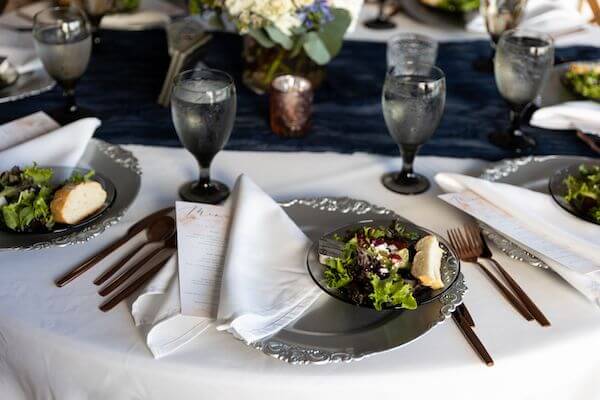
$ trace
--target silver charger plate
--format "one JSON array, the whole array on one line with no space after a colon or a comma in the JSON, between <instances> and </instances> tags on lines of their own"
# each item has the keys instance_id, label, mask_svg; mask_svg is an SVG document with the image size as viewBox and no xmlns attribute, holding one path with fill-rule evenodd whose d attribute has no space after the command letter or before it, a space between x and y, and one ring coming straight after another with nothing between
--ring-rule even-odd
<instances>
[{"instance_id":1,"label":"silver charger plate","mask_svg":"<svg viewBox=\"0 0 600 400\"><path fill-rule=\"evenodd\" d=\"M55 86L55 82L46 72L43 68L41 68L21 75L15 83L7 87L0 89L0 104L10 102L37 95L49 91Z\"/></svg>"},{"instance_id":2,"label":"silver charger plate","mask_svg":"<svg viewBox=\"0 0 600 400\"><path fill-rule=\"evenodd\" d=\"M0 232L0 250L20 250L41 249L56 246L65 246L73 244L83 243L101 234L108 228L119 221L138 194L141 183L141 171L137 158L130 152L117 145L110 144L100 140L91 140L78 166L94 170L109 178L115 186L116 196L112 205L97 218L94 222L74 231L43 233L16 233Z\"/></svg>"},{"instance_id":3,"label":"silver charger plate","mask_svg":"<svg viewBox=\"0 0 600 400\"><path fill-rule=\"evenodd\" d=\"M489 181L507 183L543 193L549 194L548 184L550 176L556 171L574 164L597 161L593 158L574 156L530 156L521 158L505 160L492 165L483 171L480 177ZM548 265L534 255L484 224L481 224L484 233L495 245L512 258L530 264L530 265L547 269Z\"/></svg>"},{"instance_id":4,"label":"silver charger plate","mask_svg":"<svg viewBox=\"0 0 600 400\"><path fill-rule=\"evenodd\" d=\"M380 312L351 305L335 299L323 293L304 315L276 334L254 344L256 348L268 355L293 364L321 364L356 361L368 356L394 349L414 341L451 316L452 311L460 304L467 289L460 274L455 284L437 300L420 306L415 311L384 311ZM311 240L316 241L324 234L336 228L364 219L398 218L403 219L391 210L354 199L321 197L308 199L297 199L281 204L284 209ZM459 263L456 259L449 261Z\"/></svg>"}]
</instances>

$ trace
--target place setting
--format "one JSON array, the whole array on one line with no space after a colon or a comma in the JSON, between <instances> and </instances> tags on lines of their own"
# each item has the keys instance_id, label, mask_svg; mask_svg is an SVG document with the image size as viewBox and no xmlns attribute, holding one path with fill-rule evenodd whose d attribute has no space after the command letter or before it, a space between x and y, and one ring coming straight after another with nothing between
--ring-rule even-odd
<instances>
[{"instance_id":1,"label":"place setting","mask_svg":"<svg viewBox=\"0 0 600 400\"><path fill-rule=\"evenodd\" d=\"M298 2L191 1L185 13L171 14L164 10L181 6L165 1L160 24L130 23L117 34L103 35L111 19L147 12L150 3L85 0L77 4L32 3L0 15L0 30L16 14L30 23L0 39L0 179L0 272L7 278L0 281L0 348L8 379L0 387L9 399L58 397L159 398L174 391L183 398L209 397L342 396L390 396L402 389L406 396L497 397L593 397L596 356L590 350L600 328L600 104L600 51L590 42L564 47L563 37L600 37L593 0L578 8L546 0L428 0L373 2L310 0ZM561 381L555 363L572 366L582 380L576 396ZM480 42L444 40L444 35L458 30ZM127 99L103 89L107 82L122 86ZM458 372L472 378L467 385L455 386ZM384 41L370 36L369 29L388 33ZM46 76L48 85L34 85L35 76ZM154 40L135 46L127 39ZM60 89L64 106L54 107ZM368 32L363 39L345 35Z\"/></svg>"}]
</instances>

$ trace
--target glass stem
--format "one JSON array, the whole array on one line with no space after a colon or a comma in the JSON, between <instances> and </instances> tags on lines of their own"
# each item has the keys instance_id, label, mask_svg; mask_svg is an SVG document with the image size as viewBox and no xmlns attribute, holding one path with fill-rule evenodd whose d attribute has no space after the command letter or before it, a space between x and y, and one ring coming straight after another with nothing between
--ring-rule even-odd
<instances>
[{"instance_id":1,"label":"glass stem","mask_svg":"<svg viewBox=\"0 0 600 400\"><path fill-rule=\"evenodd\" d=\"M64 89L63 94L65 98L66 103L66 107L69 112L76 112L78 107L77 107L75 95L75 90L72 88L67 88L69 89Z\"/></svg>"},{"instance_id":2,"label":"glass stem","mask_svg":"<svg viewBox=\"0 0 600 400\"><path fill-rule=\"evenodd\" d=\"M199 164L199 168L200 170L198 182L200 186L206 187L209 186L210 182L210 166L208 166L204 167L203 165Z\"/></svg>"},{"instance_id":3,"label":"glass stem","mask_svg":"<svg viewBox=\"0 0 600 400\"><path fill-rule=\"evenodd\" d=\"M417 152L418 146L410 145L401 145L401 151L403 162L402 169L399 174L399 180L405 180L410 179L414 174L413 169L413 165L415 157Z\"/></svg>"},{"instance_id":4,"label":"glass stem","mask_svg":"<svg viewBox=\"0 0 600 400\"><path fill-rule=\"evenodd\" d=\"M385 20L384 16L384 12L385 0L380 0L380 2L378 14L377 19L381 21Z\"/></svg>"},{"instance_id":5,"label":"glass stem","mask_svg":"<svg viewBox=\"0 0 600 400\"><path fill-rule=\"evenodd\" d=\"M520 125L521 115L519 111L511 110L510 113L510 134L513 136L517 136L521 135L520 129L519 131Z\"/></svg>"}]
</instances>

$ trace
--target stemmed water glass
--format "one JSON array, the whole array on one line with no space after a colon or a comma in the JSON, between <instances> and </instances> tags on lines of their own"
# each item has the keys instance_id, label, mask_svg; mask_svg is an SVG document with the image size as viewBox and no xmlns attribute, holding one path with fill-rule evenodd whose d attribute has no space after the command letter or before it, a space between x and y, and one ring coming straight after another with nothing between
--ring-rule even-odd
<instances>
[{"instance_id":1,"label":"stemmed water glass","mask_svg":"<svg viewBox=\"0 0 600 400\"><path fill-rule=\"evenodd\" d=\"M87 15L92 25L93 42L96 46L101 43L100 32L100 24L102 19L107 13L113 9L114 5L114 0L82 0L82 4L83 8Z\"/></svg>"},{"instance_id":2,"label":"stemmed water glass","mask_svg":"<svg viewBox=\"0 0 600 400\"><path fill-rule=\"evenodd\" d=\"M75 97L75 87L87 68L91 53L91 35L88 21L84 14L76 8L52 7L39 12L34 16L33 35L37 53L49 75L59 83L66 99L66 105L64 109L48 113L60 123L64 124L91 114L89 110L78 108Z\"/></svg>"},{"instance_id":3,"label":"stemmed water glass","mask_svg":"<svg viewBox=\"0 0 600 400\"><path fill-rule=\"evenodd\" d=\"M188 201L212 204L216 204L227 198L230 190L223 183L210 179L210 165L214 157L225 145L229 139L234 123L236 112L236 90L234 82L230 75L222 71L209 69L196 69L182 72L176 78L171 99L171 105L172 117L176 131L182 144L197 160L200 170L200 175L197 181L185 184L179 191L181 197Z\"/></svg>"},{"instance_id":4,"label":"stemmed water glass","mask_svg":"<svg viewBox=\"0 0 600 400\"><path fill-rule=\"evenodd\" d=\"M413 171L413 163L420 146L426 142L433 134L438 126L442 116L445 104L446 90L445 75L440 69L430 64L403 63L390 67L385 80L382 96L382 104L385 121L388 129L393 139L399 146L403 161L402 171L383 174L382 182L386 188L401 194L417 194L425 191L429 188L430 184L427 178Z\"/></svg>"},{"instance_id":5,"label":"stemmed water glass","mask_svg":"<svg viewBox=\"0 0 600 400\"><path fill-rule=\"evenodd\" d=\"M396 24L390 20L390 16L385 16L385 8L386 0L378 0L379 5L378 12L376 18L363 22L365 26L371 29L378 30L384 30L396 28Z\"/></svg>"},{"instance_id":6,"label":"stemmed water glass","mask_svg":"<svg viewBox=\"0 0 600 400\"><path fill-rule=\"evenodd\" d=\"M435 65L438 48L438 43L430 37L424 35L411 33L401 33L391 37L387 42L387 64L388 68L394 65L412 62L418 64L426 64Z\"/></svg>"},{"instance_id":7,"label":"stemmed water glass","mask_svg":"<svg viewBox=\"0 0 600 400\"><path fill-rule=\"evenodd\" d=\"M553 40L549 35L523 30L511 30L504 33L499 40L494 62L495 79L497 87L501 95L510 107L511 126L508 132L490 134L490 141L499 147L515 151L519 153L531 149L536 144L534 139L525 135L519 128L523 110L537 97L552 68L554 60L554 51Z\"/></svg>"},{"instance_id":8,"label":"stemmed water glass","mask_svg":"<svg viewBox=\"0 0 600 400\"><path fill-rule=\"evenodd\" d=\"M476 60L475 65L476 69L485 72L493 72L493 59L496 46L502 34L506 31L516 28L520 22L527 2L527 0L481 0L480 5L480 14L484 21L488 33L491 39L491 53L490 57Z\"/></svg>"}]
</instances>

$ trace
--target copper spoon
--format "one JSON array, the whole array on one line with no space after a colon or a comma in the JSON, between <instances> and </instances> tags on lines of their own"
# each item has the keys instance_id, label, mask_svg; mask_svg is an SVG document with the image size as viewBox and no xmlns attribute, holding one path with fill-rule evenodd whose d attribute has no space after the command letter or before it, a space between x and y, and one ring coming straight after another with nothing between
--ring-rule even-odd
<instances>
[{"instance_id":1,"label":"copper spoon","mask_svg":"<svg viewBox=\"0 0 600 400\"><path fill-rule=\"evenodd\" d=\"M139 233L148 228L156 219L173 211L175 208L169 207L155 212L147 216L130 227L125 235L120 238L106 247L98 253L94 255L81 264L67 272L59 278L55 282L58 287L62 287L74 279L78 277L97 264L110 254L115 251L130 240Z\"/></svg>"},{"instance_id":2,"label":"copper spoon","mask_svg":"<svg viewBox=\"0 0 600 400\"><path fill-rule=\"evenodd\" d=\"M171 236L175 230L175 223L174 219L168 216L164 216L155 220L149 227L146 233L147 237L146 241L138 246L126 255L118 262L104 272L94 280L94 284L99 285L105 282L115 274L119 270L145 246L152 243L162 242Z\"/></svg>"},{"instance_id":3,"label":"copper spoon","mask_svg":"<svg viewBox=\"0 0 600 400\"><path fill-rule=\"evenodd\" d=\"M119 286L126 281L138 271L141 269L157 255L166 249L176 249L177 245L177 240L174 231L171 236L165 239L165 241L161 247L155 249L134 265L124 271L106 286L101 289L98 293L102 296L106 296L114 291Z\"/></svg>"}]
</instances>

